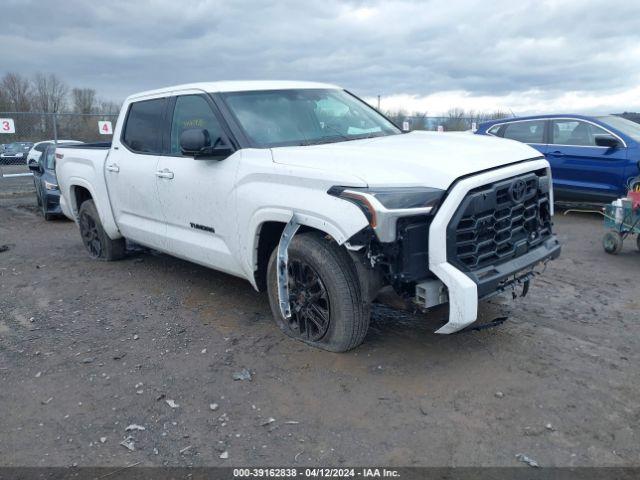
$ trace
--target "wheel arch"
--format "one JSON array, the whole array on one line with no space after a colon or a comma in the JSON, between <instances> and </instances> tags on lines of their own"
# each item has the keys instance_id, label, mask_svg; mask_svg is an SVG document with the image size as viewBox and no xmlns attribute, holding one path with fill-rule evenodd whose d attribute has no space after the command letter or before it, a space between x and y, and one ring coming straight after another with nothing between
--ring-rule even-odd
<instances>
[{"instance_id":1,"label":"wheel arch","mask_svg":"<svg viewBox=\"0 0 640 480\"><path fill-rule=\"evenodd\" d=\"M77 221L80 207L86 200L93 200L101 222L106 234L112 239L123 238L117 227L109 205L109 210L105 212L105 208L91 184L81 179L74 179L69 187L69 195L70 209L75 220Z\"/></svg>"},{"instance_id":2,"label":"wheel arch","mask_svg":"<svg viewBox=\"0 0 640 480\"><path fill-rule=\"evenodd\" d=\"M280 210L280 211L254 217L253 227L249 230L255 233L250 237L249 253L249 266L251 273L250 277L253 285L259 292L266 289L267 268L270 256L279 243L285 226L295 214L300 227L297 234L313 231L319 232L332 238L338 245L342 245L348 238L357 232L347 233L327 219L291 210Z\"/></svg>"}]
</instances>

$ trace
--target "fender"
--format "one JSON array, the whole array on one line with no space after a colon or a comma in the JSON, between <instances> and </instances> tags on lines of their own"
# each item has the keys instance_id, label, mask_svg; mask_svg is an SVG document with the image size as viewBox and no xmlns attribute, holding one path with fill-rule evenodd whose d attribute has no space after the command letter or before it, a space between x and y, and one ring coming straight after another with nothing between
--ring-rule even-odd
<instances>
[{"instance_id":1,"label":"fender","mask_svg":"<svg viewBox=\"0 0 640 480\"><path fill-rule=\"evenodd\" d=\"M277 263L277 280L278 292L280 311L284 318L291 319L291 313L289 295L288 253L288 248L290 243L300 226L296 214L293 214L291 219L284 228L277 249L278 254Z\"/></svg>"},{"instance_id":2,"label":"fender","mask_svg":"<svg viewBox=\"0 0 640 480\"><path fill-rule=\"evenodd\" d=\"M345 209L353 209L354 218L362 220L354 222L345 230L326 217L290 209L274 207L269 207L258 210L252 217L246 231L250 232L245 243L241 248L241 254L243 258L242 266L246 277L255 289L257 289L254 277L254 273L258 266L258 251L259 239L262 225L268 222L278 222L287 225L295 215L297 224L321 231L330 235L340 246L352 236L363 228L369 223L363 213L355 205L345 202Z\"/></svg>"},{"instance_id":3,"label":"fender","mask_svg":"<svg viewBox=\"0 0 640 480\"><path fill-rule=\"evenodd\" d=\"M76 202L75 188L80 187L87 189L94 201L101 222L106 234L112 239L122 238L110 208L110 203L106 202L107 206L109 206L109 210L105 212L104 202L99 201L99 197L93 185L85 179L78 177L70 177L70 184L68 188L69 194L68 196L70 205L70 209L76 223L78 222L79 207Z\"/></svg>"}]
</instances>

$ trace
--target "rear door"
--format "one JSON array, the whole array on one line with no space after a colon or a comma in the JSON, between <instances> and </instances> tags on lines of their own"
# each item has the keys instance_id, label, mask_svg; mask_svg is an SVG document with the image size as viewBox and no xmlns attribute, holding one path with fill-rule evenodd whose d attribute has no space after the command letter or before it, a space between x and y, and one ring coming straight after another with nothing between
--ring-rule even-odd
<instances>
[{"instance_id":1,"label":"rear door","mask_svg":"<svg viewBox=\"0 0 640 480\"><path fill-rule=\"evenodd\" d=\"M114 217L121 232L124 236L144 245L164 250L166 249L166 226L158 198L155 174L162 150L162 139L167 103L167 98L155 98L131 103L119 139L114 138L113 144L105 163L105 175Z\"/></svg>"},{"instance_id":2,"label":"rear door","mask_svg":"<svg viewBox=\"0 0 640 480\"><path fill-rule=\"evenodd\" d=\"M546 119L535 119L533 120L526 120L510 122L501 126L497 133L501 137L518 141L525 143L538 150L543 154L546 152L547 146L545 142L545 137ZM493 129L489 129L490 134Z\"/></svg>"},{"instance_id":3,"label":"rear door","mask_svg":"<svg viewBox=\"0 0 640 480\"><path fill-rule=\"evenodd\" d=\"M571 200L597 201L620 197L625 187L619 183L627 164L627 149L623 142L620 138L620 147L614 148L597 146L595 139L597 135L612 135L609 131L593 123L584 120L572 118L557 118L550 121L550 141L546 155L552 167L555 190L559 197Z\"/></svg>"},{"instance_id":4,"label":"rear door","mask_svg":"<svg viewBox=\"0 0 640 480\"><path fill-rule=\"evenodd\" d=\"M181 154L179 138L186 129L207 129L213 145L216 141L229 145L229 139L223 127L223 119L208 96L203 94L178 95L170 105L170 130L165 147L166 152L157 165L157 190L166 221L168 248L174 255L230 273L237 274L243 272L231 252L237 245L238 240L234 185L241 154L237 152L225 159L197 159Z\"/></svg>"}]
</instances>

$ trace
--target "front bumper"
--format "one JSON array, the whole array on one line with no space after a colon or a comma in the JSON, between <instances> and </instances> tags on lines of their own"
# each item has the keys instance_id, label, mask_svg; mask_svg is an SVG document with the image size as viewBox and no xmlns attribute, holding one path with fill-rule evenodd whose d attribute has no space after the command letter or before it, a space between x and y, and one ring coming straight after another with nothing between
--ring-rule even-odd
<instances>
[{"instance_id":1,"label":"front bumper","mask_svg":"<svg viewBox=\"0 0 640 480\"><path fill-rule=\"evenodd\" d=\"M465 178L457 182L451 189L432 221L429 230L429 270L441 280L447 288L449 303L449 318L447 323L435 332L445 334L455 333L476 321L478 312L478 300L504 288L508 285L510 277L517 278L517 274L547 259L556 258L560 253L560 246L554 235L536 248L525 254L501 265L487 268L480 277L463 272L447 260L447 228L465 196L473 189L498 181L541 169L547 169L550 178L551 174L548 162L542 158L512 165ZM553 205L552 191L550 193L550 204Z\"/></svg>"},{"instance_id":2,"label":"front bumper","mask_svg":"<svg viewBox=\"0 0 640 480\"><path fill-rule=\"evenodd\" d=\"M561 250L561 245L554 234L539 246L523 255L505 263L496 266L492 266L467 274L476 284L479 298L486 298L503 291L520 278L530 272L536 265L559 257Z\"/></svg>"},{"instance_id":3,"label":"front bumper","mask_svg":"<svg viewBox=\"0 0 640 480\"><path fill-rule=\"evenodd\" d=\"M15 164L16 165L22 164L26 161L26 156L23 155L19 156L11 154L0 154L0 163L2 163L6 165L11 165Z\"/></svg>"},{"instance_id":4,"label":"front bumper","mask_svg":"<svg viewBox=\"0 0 640 480\"><path fill-rule=\"evenodd\" d=\"M46 213L57 215L63 214L60 204L60 198L61 198L59 190L50 190L45 192L44 198L44 202Z\"/></svg>"}]
</instances>

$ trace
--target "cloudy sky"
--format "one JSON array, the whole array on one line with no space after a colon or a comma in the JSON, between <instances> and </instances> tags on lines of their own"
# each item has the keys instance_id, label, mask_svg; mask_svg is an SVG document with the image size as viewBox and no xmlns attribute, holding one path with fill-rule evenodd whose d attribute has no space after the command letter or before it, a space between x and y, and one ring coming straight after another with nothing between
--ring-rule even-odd
<instances>
[{"instance_id":1,"label":"cloudy sky","mask_svg":"<svg viewBox=\"0 0 640 480\"><path fill-rule=\"evenodd\" d=\"M94 87L103 98L120 100L133 92L179 83L228 79L299 79L337 83L370 100L381 94L383 109L421 110L434 116L452 107L480 110L510 109L516 113L561 111L594 112L640 111L640 2L636 0L462 0L353 2L329 0L265 1L228 0L1 0L0 74L15 70L28 75L36 71L55 72L73 86Z\"/></svg>"}]
</instances>

